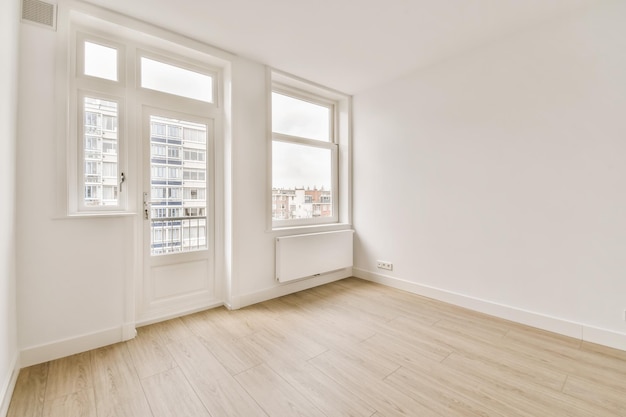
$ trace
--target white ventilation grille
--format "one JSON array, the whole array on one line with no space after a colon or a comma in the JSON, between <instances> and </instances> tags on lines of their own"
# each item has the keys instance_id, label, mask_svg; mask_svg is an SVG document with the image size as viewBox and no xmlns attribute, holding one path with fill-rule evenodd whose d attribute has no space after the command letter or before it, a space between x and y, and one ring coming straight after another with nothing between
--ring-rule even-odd
<instances>
[{"instance_id":1,"label":"white ventilation grille","mask_svg":"<svg viewBox=\"0 0 626 417\"><path fill-rule=\"evenodd\" d=\"M56 5L37 0L22 0L22 21L33 23L55 30L56 30Z\"/></svg>"}]
</instances>

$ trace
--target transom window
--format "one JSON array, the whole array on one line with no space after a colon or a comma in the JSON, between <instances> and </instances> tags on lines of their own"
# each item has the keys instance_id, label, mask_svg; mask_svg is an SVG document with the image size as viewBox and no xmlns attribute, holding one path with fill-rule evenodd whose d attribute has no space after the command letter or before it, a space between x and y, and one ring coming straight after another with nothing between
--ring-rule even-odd
<instances>
[{"instance_id":1,"label":"transom window","mask_svg":"<svg viewBox=\"0 0 626 417\"><path fill-rule=\"evenodd\" d=\"M214 102L213 86L215 78L210 75L191 70L146 57L141 57L141 87L153 90L210 103ZM177 127L169 127L179 131L171 132L169 136L176 136L181 137L182 129Z\"/></svg>"},{"instance_id":2,"label":"transom window","mask_svg":"<svg viewBox=\"0 0 626 417\"><path fill-rule=\"evenodd\" d=\"M118 81L118 50L115 48L106 46L90 41L84 41L84 74L86 75L113 81Z\"/></svg>"}]
</instances>

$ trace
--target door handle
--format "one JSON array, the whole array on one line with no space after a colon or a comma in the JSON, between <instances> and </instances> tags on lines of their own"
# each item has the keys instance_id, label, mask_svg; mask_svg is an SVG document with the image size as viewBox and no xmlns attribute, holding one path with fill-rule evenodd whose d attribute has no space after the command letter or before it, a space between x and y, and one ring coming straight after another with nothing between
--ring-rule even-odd
<instances>
[{"instance_id":1,"label":"door handle","mask_svg":"<svg viewBox=\"0 0 626 417\"><path fill-rule=\"evenodd\" d=\"M145 192L143 194L143 202L144 214L144 218L145 220L149 220L149 213L150 203L148 200L148 194L149 193Z\"/></svg>"}]
</instances>

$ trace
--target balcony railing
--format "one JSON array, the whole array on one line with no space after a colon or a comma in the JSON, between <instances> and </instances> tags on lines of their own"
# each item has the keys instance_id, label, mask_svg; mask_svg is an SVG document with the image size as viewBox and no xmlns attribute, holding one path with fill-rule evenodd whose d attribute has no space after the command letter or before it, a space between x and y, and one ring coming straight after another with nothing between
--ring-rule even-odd
<instances>
[{"instance_id":1,"label":"balcony railing","mask_svg":"<svg viewBox=\"0 0 626 417\"><path fill-rule=\"evenodd\" d=\"M207 221L205 216L186 216L184 217L159 217L151 219L151 254L154 255L189 252L208 249L207 232Z\"/></svg>"}]
</instances>

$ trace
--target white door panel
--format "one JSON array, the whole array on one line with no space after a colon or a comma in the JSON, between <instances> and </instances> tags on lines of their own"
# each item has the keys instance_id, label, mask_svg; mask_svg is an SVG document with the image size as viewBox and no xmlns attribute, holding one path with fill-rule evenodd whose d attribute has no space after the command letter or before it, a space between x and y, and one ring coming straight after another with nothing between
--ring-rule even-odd
<instances>
[{"instance_id":1,"label":"white door panel","mask_svg":"<svg viewBox=\"0 0 626 417\"><path fill-rule=\"evenodd\" d=\"M144 163L143 212L143 279L138 309L138 322L145 323L167 318L183 312L206 308L216 304L214 269L213 156L214 120L145 107L143 118Z\"/></svg>"}]
</instances>

